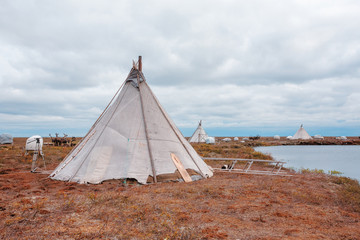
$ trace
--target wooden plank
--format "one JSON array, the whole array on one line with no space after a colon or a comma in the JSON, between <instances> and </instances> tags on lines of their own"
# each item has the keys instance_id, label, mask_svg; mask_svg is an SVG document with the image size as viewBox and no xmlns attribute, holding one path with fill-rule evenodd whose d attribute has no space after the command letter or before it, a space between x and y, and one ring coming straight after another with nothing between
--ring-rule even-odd
<instances>
[{"instance_id":1,"label":"wooden plank","mask_svg":"<svg viewBox=\"0 0 360 240\"><path fill-rule=\"evenodd\" d=\"M276 176L284 176L289 177L294 176L286 173L277 173L279 174L273 173L268 173L253 171L247 171L249 172L241 171L232 171L232 172L220 170L216 172L230 173L237 174L247 174L251 175L251 174L255 175L259 175Z\"/></svg>"},{"instance_id":2,"label":"wooden plank","mask_svg":"<svg viewBox=\"0 0 360 240\"><path fill-rule=\"evenodd\" d=\"M268 160L254 159L245 159L229 158L208 158L204 157L201 159L206 160L223 161L244 161L244 162L248 161L259 162L276 163L287 163L283 161Z\"/></svg>"},{"instance_id":3,"label":"wooden plank","mask_svg":"<svg viewBox=\"0 0 360 240\"><path fill-rule=\"evenodd\" d=\"M179 171L181 175L185 182L192 182L192 180L190 176L184 167L182 163L174 153L172 153L170 154L173 161L175 165Z\"/></svg>"}]
</instances>

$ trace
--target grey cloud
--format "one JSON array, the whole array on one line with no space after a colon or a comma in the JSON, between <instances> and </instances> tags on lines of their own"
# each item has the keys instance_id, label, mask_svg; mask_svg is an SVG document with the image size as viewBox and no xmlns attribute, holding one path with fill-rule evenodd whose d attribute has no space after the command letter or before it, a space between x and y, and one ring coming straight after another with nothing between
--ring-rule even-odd
<instances>
[{"instance_id":1,"label":"grey cloud","mask_svg":"<svg viewBox=\"0 0 360 240\"><path fill-rule=\"evenodd\" d=\"M230 125L241 126L257 126L267 124L274 126L284 125L288 126L300 124L303 121L320 124L326 124L330 125L335 122L343 119L345 124L358 124L360 108L356 103L360 95L356 93L349 94L348 91L341 90L340 85L350 85L358 89L360 86L356 79L327 79L325 84L325 80L315 80L309 83L304 83L299 85L291 84L282 84L247 86L240 87L235 85L223 85L216 88L210 86L183 90L174 88L170 90L156 87L155 91L164 104L166 109L170 109L170 115L180 122L186 123L184 126L188 127L199 118L206 119L208 126L226 126ZM172 100L171 96L178 96L176 100Z\"/></svg>"},{"instance_id":2,"label":"grey cloud","mask_svg":"<svg viewBox=\"0 0 360 240\"><path fill-rule=\"evenodd\" d=\"M0 86L2 93L0 97L0 114L4 114L2 125L10 124L12 116L19 121L43 116L49 127L54 116L58 119L56 124L68 124L71 120L86 119L78 121L79 127L88 126L105 106L125 78L131 66L131 60L143 54L143 69L148 82L158 93L161 101L180 126L189 126L201 118L209 122L210 126L254 126L296 124L304 118L316 124L332 124L354 125L359 124L359 109L356 104L359 99L360 49L358 28L360 5L357 1L285 1L272 2L259 0L246 2L242 1L140 1L46 1L11 1L2 1L0 8Z\"/></svg>"}]
</instances>

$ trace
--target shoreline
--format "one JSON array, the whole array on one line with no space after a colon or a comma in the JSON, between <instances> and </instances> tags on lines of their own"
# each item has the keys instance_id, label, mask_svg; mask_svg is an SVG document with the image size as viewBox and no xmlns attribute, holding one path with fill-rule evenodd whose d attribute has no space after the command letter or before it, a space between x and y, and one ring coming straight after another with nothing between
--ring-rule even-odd
<instances>
[{"instance_id":1,"label":"shoreline","mask_svg":"<svg viewBox=\"0 0 360 240\"><path fill-rule=\"evenodd\" d=\"M301 139L291 140L285 138L287 137L282 137L281 136L279 140L276 140L272 137L260 137L260 139L252 140L248 140L243 143L244 144L248 146L267 146L288 145L360 145L360 138L358 137L347 137L347 139L346 140L336 139L336 137L324 137L324 139L311 139L305 140ZM218 137L219 141L225 137ZM243 137L238 138L243 140Z\"/></svg>"}]
</instances>

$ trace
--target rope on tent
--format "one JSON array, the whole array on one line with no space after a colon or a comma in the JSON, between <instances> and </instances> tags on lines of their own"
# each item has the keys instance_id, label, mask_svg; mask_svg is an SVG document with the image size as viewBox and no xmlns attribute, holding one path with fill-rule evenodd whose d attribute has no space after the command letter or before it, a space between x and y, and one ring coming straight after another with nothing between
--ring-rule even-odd
<instances>
[{"instance_id":1,"label":"rope on tent","mask_svg":"<svg viewBox=\"0 0 360 240\"><path fill-rule=\"evenodd\" d=\"M93 148L92 148L83 159L80 165L76 171L70 179L69 177L69 181L71 181L78 172L87 158L90 154L92 152ZM112 118L115 113L115 111L114 111L111 116L106 123L98 136L94 144L95 146L96 144L99 140L108 124ZM116 108L118 107L122 100L122 98L121 98L116 106ZM124 96L127 90L128 89L126 89L123 95Z\"/></svg>"},{"instance_id":2,"label":"rope on tent","mask_svg":"<svg viewBox=\"0 0 360 240\"><path fill-rule=\"evenodd\" d=\"M79 147L78 151L73 155L72 155L70 159L69 159L65 162L64 163L61 167L61 168L57 170L52 174L50 175L53 176L55 175L64 168L73 160L86 144L95 133L97 131L94 131L87 139L81 147ZM65 157L64 159L66 159Z\"/></svg>"},{"instance_id":3,"label":"rope on tent","mask_svg":"<svg viewBox=\"0 0 360 240\"><path fill-rule=\"evenodd\" d=\"M91 131L100 120L103 116L106 111L107 111L109 107L112 103L113 101L120 91L125 84L130 73L129 73L127 78L126 79L119 88L107 106L99 117L95 122L91 128L89 132Z\"/></svg>"},{"instance_id":4,"label":"rope on tent","mask_svg":"<svg viewBox=\"0 0 360 240\"><path fill-rule=\"evenodd\" d=\"M128 77L129 77L130 73L129 73L127 78L126 79L122 84L110 101L108 105L106 107L102 113L95 122L87 133L74 147L65 157L61 163L58 165L61 165L65 160L68 157L72 154L75 149L77 149L80 144L82 144L82 143L95 127L97 124L102 118L104 114L108 109L109 107L112 103L115 98L126 82ZM72 160L76 155L77 155L79 151L73 156ZM56 174L52 174L53 177Z\"/></svg>"}]
</instances>

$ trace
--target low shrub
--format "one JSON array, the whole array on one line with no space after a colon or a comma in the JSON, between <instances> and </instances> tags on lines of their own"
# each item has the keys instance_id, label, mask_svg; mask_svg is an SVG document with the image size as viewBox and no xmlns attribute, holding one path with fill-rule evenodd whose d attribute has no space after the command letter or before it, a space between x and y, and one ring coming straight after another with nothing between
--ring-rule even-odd
<instances>
[{"instance_id":1,"label":"low shrub","mask_svg":"<svg viewBox=\"0 0 360 240\"><path fill-rule=\"evenodd\" d=\"M303 168L299 170L300 173L305 174L312 174L310 173L317 174L323 174L325 173L323 169L315 169Z\"/></svg>"},{"instance_id":2,"label":"low shrub","mask_svg":"<svg viewBox=\"0 0 360 240\"><path fill-rule=\"evenodd\" d=\"M328 174L333 175L339 175L344 174L342 172L335 170L330 170L329 169Z\"/></svg>"},{"instance_id":3,"label":"low shrub","mask_svg":"<svg viewBox=\"0 0 360 240\"><path fill-rule=\"evenodd\" d=\"M337 177L335 178L334 178L333 182L339 185L340 185L340 187L337 193L339 201L339 204L345 206L350 207L352 211L360 212L360 185L358 181L357 180L346 177Z\"/></svg>"}]
</instances>

